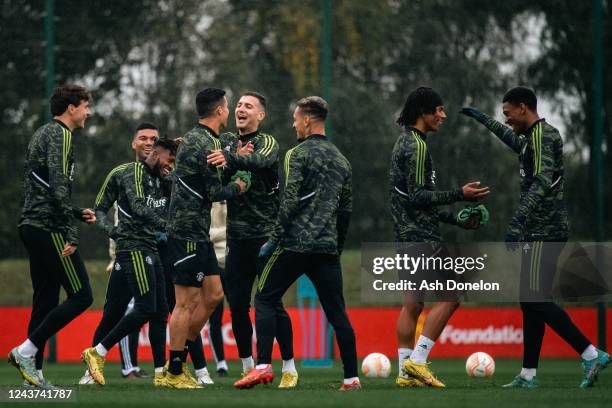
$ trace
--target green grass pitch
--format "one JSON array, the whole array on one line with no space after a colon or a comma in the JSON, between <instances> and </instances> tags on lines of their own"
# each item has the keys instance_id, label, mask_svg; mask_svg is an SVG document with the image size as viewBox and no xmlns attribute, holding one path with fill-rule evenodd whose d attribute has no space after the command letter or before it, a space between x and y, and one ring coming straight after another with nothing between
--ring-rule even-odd
<instances>
[{"instance_id":1,"label":"green grass pitch","mask_svg":"<svg viewBox=\"0 0 612 408\"><path fill-rule=\"evenodd\" d=\"M561 408L566 407L612 407L612 368L603 372L594 388L586 390L577 388L582 376L578 360L543 360L538 371L540 388L531 390L504 390L499 386L511 380L520 368L520 360L498 360L495 375L490 379L469 379L465 373L463 360L433 360L432 368L447 385L447 389L397 389L394 384L395 372L387 379L362 379L363 390L357 392L341 393L336 390L342 377L341 366L337 361L332 369L300 368L300 384L296 390L277 390L278 378L272 386L258 386L250 390L237 390L230 385L238 378L239 362L230 363L230 376L225 378L213 377L215 384L202 390L179 390L155 389L150 381L140 380L125 380L120 377L118 363L107 364L106 371L107 386L73 386L83 373L85 366L77 364L47 364L44 375L57 385L75 388L77 401L73 403L55 404L51 406L145 407L150 408L175 406L184 407L307 407L361 407L376 408L399 407L510 407L525 406ZM8 388L17 387L20 383L17 370L5 363L0 368L0 386L5 398ZM22 403L18 406L40 406L40 403ZM280 371L279 365L275 364L276 373Z\"/></svg>"}]
</instances>

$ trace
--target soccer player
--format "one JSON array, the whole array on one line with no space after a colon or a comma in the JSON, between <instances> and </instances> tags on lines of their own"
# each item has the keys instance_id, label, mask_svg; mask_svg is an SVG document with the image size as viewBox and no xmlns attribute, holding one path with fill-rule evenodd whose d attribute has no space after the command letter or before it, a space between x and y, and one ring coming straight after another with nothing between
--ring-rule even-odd
<instances>
[{"instance_id":1,"label":"soccer player","mask_svg":"<svg viewBox=\"0 0 612 408\"><path fill-rule=\"evenodd\" d=\"M585 388L593 386L600 372L609 365L611 360L609 354L595 348L571 320L567 313L550 299L557 259L568 237L568 223L564 197L563 142L558 130L538 115L536 94L527 87L515 87L504 94L502 108L507 124L511 129L473 108L463 108L461 113L475 119L486 127L519 156L521 182L520 187L521 194L519 204L510 223L505 239L509 249L519 248L518 241L522 242L521 299L524 338L523 367L513 381L503 387L510 388L537 388L536 372L546 324L550 327L582 357L583 377L580 387Z\"/></svg>"},{"instance_id":2,"label":"soccer player","mask_svg":"<svg viewBox=\"0 0 612 408\"><path fill-rule=\"evenodd\" d=\"M402 131L393 148L390 172L390 190L391 208L396 242L407 243L428 247L432 252L445 250L438 244L442 239L439 230L439 221L457 225L454 215L449 212L440 210L439 206L461 201L473 201L484 198L489 192L488 187L479 188L479 181L471 182L462 187L447 191L436 191L433 162L426 143L428 133L437 131L446 117L441 97L433 89L426 87L419 87L408 96L397 123L402 127ZM397 324L399 375L396 380L396 384L401 387L417 387L422 386L445 387L443 383L435 377L428 367L427 358L436 341L452 315L459 305L458 301L437 301L426 316L422 332L415 347L415 333L418 319L423 310L424 302L413 298L412 294L408 294L402 306ZM470 221L461 227L468 228L475 228L476 224Z\"/></svg>"},{"instance_id":3,"label":"soccer player","mask_svg":"<svg viewBox=\"0 0 612 408\"><path fill-rule=\"evenodd\" d=\"M53 387L42 375L43 353L47 340L89 307L93 301L91 288L86 270L78 248L77 228L74 221L78 219L93 225L96 220L93 210L77 208L71 201L72 182L74 178L74 151L72 143L72 131L83 127L90 114L90 95L84 87L73 85L64 85L55 89L49 102L53 120L36 130L28 146L25 163L24 200L19 227L20 237L28 252L33 293L32 313L28 328L28 336L22 344L12 349L8 356L9 362L18 369L25 381L35 386ZM60 286L66 291L67 297L63 303L59 304Z\"/></svg>"},{"instance_id":4,"label":"soccer player","mask_svg":"<svg viewBox=\"0 0 612 408\"><path fill-rule=\"evenodd\" d=\"M242 94L235 108L235 118L238 134L224 134L224 142L230 149L215 152L208 157L208 163L227 165L226 173L233 174L237 169L251 172L252 185L248 192L228 202L228 253L227 266L224 277L224 288L229 302L232 318L232 326L243 368L243 373L248 373L255 366L252 354L252 343L253 331L249 313L252 290L255 279L261 272L258 255L261 247L268 239L272 231L278 209L278 158L279 146L274 137L259 131L260 124L265 119L266 98L257 92L247 92ZM290 319L280 299L276 305L276 336L283 360L282 377L279 388L292 388L298 384L298 376L294 361L292 328Z\"/></svg>"},{"instance_id":5,"label":"soccer player","mask_svg":"<svg viewBox=\"0 0 612 408\"><path fill-rule=\"evenodd\" d=\"M247 375L234 384L237 388L246 388L273 381L271 357L274 338L277 334L278 306L283 295L301 275L306 274L314 284L324 311L335 331L344 368L344 381L340 389L344 391L361 389L357 368L355 335L345 309L340 260L352 209L351 165L325 134L325 122L328 112L327 102L317 96L309 96L298 101L293 116L298 145L286 153L284 164L284 187L277 219L272 233L259 254L267 258L259 280L255 303L258 363Z\"/></svg>"},{"instance_id":6,"label":"soccer player","mask_svg":"<svg viewBox=\"0 0 612 408\"><path fill-rule=\"evenodd\" d=\"M228 105L224 90L213 88L207 88L196 95L196 108L200 119L194 128L183 136L178 150L168 218L168 247L175 275L175 285L176 303L170 322L170 357L169 368L164 385L171 388L191 388L195 387L183 372L183 365L186 357L184 351L186 340L193 341L200 332L219 302L224 298L216 257L209 237L211 202L231 199L246 191L251 179L245 173L224 187L222 183L222 168L206 164L206 157L213 151L221 148L218 134L222 128L226 127L229 114Z\"/></svg>"},{"instance_id":7,"label":"soccer player","mask_svg":"<svg viewBox=\"0 0 612 408\"><path fill-rule=\"evenodd\" d=\"M140 327L119 341L119 347L121 362L121 370L123 378L149 378L151 377L138 366L138 347ZM135 161L145 160L148 155L151 151L155 142L159 137L159 129L153 123L143 122L138 125L134 134L131 145L136 155ZM107 272L112 272L112 268L115 260L115 242L109 238L110 243L109 248L109 252L111 255L111 262L107 268ZM132 312L134 305L134 299L127 305L126 314ZM118 212L115 207L115 226L118 222Z\"/></svg>"},{"instance_id":8,"label":"soccer player","mask_svg":"<svg viewBox=\"0 0 612 408\"><path fill-rule=\"evenodd\" d=\"M156 372L163 369L165 362L166 324L168 313L164 276L156 245L157 241L164 238L165 222L164 217L166 202L161 186L161 178L171 170L174 165L176 150L176 142L166 139L158 139L145 160L123 164L113 169L106 178L96 199L96 213L99 225L116 241L116 260L108 284L103 314L94 336L93 347L84 350L81 356L95 382L101 385L106 384L103 373L106 354L113 346L137 327L141 327L145 322L150 321L149 333ZM116 200L119 213L119 223L116 227L107 219L106 214ZM131 298L134 298L134 310L126 315L125 310Z\"/></svg>"},{"instance_id":9,"label":"soccer player","mask_svg":"<svg viewBox=\"0 0 612 408\"><path fill-rule=\"evenodd\" d=\"M119 347L121 363L121 372L123 378L149 378L151 377L138 366L137 355L140 327L119 341ZM153 148L155 142L159 137L159 130L153 123L143 122L137 126L132 139L131 146L135 154L135 161L144 161ZM109 248L110 262L106 269L110 274L115 264L116 252L116 242L111 238L109 238ZM79 381L81 385L96 384L87 369ZM114 213L114 225L117 226L119 221L119 214L116 201L113 205ZM134 298L132 298L129 303L124 314L130 313L134 307ZM115 185L115 180L109 180L110 185ZM120 173L114 173L113 177L118 177ZM116 188L107 191L117 190Z\"/></svg>"}]
</instances>

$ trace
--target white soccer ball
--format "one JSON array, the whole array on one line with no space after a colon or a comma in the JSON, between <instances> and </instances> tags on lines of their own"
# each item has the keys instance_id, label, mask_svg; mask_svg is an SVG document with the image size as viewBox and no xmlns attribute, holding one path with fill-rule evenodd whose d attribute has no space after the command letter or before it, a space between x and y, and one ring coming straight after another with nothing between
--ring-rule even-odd
<instances>
[{"instance_id":1,"label":"white soccer ball","mask_svg":"<svg viewBox=\"0 0 612 408\"><path fill-rule=\"evenodd\" d=\"M391 370L391 366L390 361L384 354L380 353L371 353L365 357L362 363L362 372L366 377L375 378L387 378L390 374Z\"/></svg>"},{"instance_id":2,"label":"white soccer ball","mask_svg":"<svg viewBox=\"0 0 612 408\"><path fill-rule=\"evenodd\" d=\"M476 352L469 356L466 362L466 370L467 374L471 377L479 378L486 377L491 377L495 370L495 363L493 359L489 354L482 352Z\"/></svg>"}]
</instances>

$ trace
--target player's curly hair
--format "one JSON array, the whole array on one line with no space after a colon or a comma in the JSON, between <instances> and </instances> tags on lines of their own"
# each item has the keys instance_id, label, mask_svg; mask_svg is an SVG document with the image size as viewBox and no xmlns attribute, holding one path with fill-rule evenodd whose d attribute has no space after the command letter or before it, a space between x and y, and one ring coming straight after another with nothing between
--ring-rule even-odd
<instances>
[{"instance_id":1,"label":"player's curly hair","mask_svg":"<svg viewBox=\"0 0 612 408\"><path fill-rule=\"evenodd\" d=\"M435 112L438 106L443 106L443 102L441 96L430 87L422 86L410 93L396 122L403 127L414 125L419 117L424 114Z\"/></svg>"},{"instance_id":2,"label":"player's curly hair","mask_svg":"<svg viewBox=\"0 0 612 408\"><path fill-rule=\"evenodd\" d=\"M158 139L154 142L153 148L160 147L167 150L172 154L170 155L176 155L178 144L175 140L171 139L166 136L158 138Z\"/></svg>"}]
</instances>

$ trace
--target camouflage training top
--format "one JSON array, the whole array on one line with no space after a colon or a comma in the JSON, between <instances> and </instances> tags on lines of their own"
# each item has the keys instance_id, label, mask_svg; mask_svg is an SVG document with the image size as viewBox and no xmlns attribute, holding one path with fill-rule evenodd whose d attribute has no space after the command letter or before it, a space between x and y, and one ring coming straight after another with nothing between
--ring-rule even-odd
<instances>
[{"instance_id":1,"label":"camouflage training top","mask_svg":"<svg viewBox=\"0 0 612 408\"><path fill-rule=\"evenodd\" d=\"M462 188L446 191L435 191L435 173L433 161L426 144L426 136L418 130L413 128L407 128L402 131L395 144L392 152L389 183L392 220L394 224L395 240L399 242L436 242L441 240L439 225L440 221L452 224L457 224L454 215L447 211L440 210L437 206L450 204L463 200Z\"/></svg>"},{"instance_id":2,"label":"camouflage training top","mask_svg":"<svg viewBox=\"0 0 612 408\"><path fill-rule=\"evenodd\" d=\"M343 248L352 209L351 165L334 144L322 135L311 135L307 139L288 151L285 155L283 177L284 188L280 201L280 206L274 230L270 240L279 243L280 247L293 251L303 253L340 254Z\"/></svg>"},{"instance_id":3,"label":"camouflage training top","mask_svg":"<svg viewBox=\"0 0 612 408\"><path fill-rule=\"evenodd\" d=\"M24 202L19 225L28 225L40 228L49 232L60 232L66 241L73 244L78 244L78 234L75 219L81 219L82 209L75 206L71 203L72 184L74 173L74 152L72 146L72 133L60 120L54 120L37 129L29 143L25 159Z\"/></svg>"},{"instance_id":4,"label":"camouflage training top","mask_svg":"<svg viewBox=\"0 0 612 408\"><path fill-rule=\"evenodd\" d=\"M508 127L485 115L484 125L497 136L518 155L521 179L520 190L520 202L510 224L508 233L520 238L530 241L542 240L547 241L564 240L568 238L569 231L567 211L563 195L564 187L563 142L558 130L542 119L533 124L523 135L517 135Z\"/></svg>"},{"instance_id":5,"label":"camouflage training top","mask_svg":"<svg viewBox=\"0 0 612 408\"><path fill-rule=\"evenodd\" d=\"M169 209L167 230L168 236L177 239L201 242L209 242L210 214L212 202L227 200L238 196L240 189L237 184L231 183L226 186L222 186L222 171L215 166L207 164L206 158L212 151L221 149L221 145L218 135L211 129L199 123L195 127L184 135L178 149Z\"/></svg>"},{"instance_id":6,"label":"camouflage training top","mask_svg":"<svg viewBox=\"0 0 612 408\"><path fill-rule=\"evenodd\" d=\"M221 136L222 143L225 147L223 152L227 162L227 169L223 172L227 176L231 176L238 170L250 171L252 184L248 192L228 201L227 237L234 240L268 237L272 231L278 210L279 194L278 164L279 146L273 136L256 131L252 133L240 136L232 133L227 133ZM244 146L249 142L253 143L254 150L250 155L241 156L236 153L237 146L239 139Z\"/></svg>"},{"instance_id":7,"label":"camouflage training top","mask_svg":"<svg viewBox=\"0 0 612 408\"><path fill-rule=\"evenodd\" d=\"M156 176L144 161L140 161L119 165L109 172L96 198L95 207L97 218L97 224L105 230L110 237L116 241L116 252L145 250L150 251L156 251L156 243L155 238L156 232L163 232L165 228L165 214L167 199L163 193L160 178ZM116 200L119 221L116 227L106 218L106 214Z\"/></svg>"}]
</instances>

